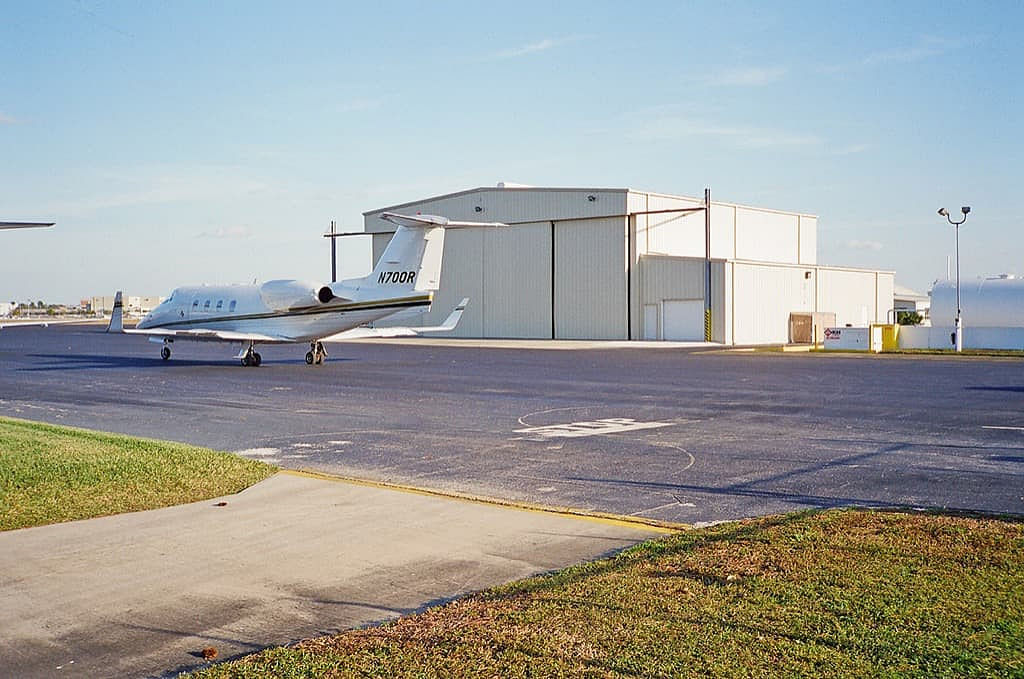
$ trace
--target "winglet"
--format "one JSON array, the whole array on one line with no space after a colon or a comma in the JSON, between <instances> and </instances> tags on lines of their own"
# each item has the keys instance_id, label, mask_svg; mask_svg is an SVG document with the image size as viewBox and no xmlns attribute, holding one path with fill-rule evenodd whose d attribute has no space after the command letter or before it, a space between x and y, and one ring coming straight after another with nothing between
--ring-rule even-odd
<instances>
[{"instance_id":1,"label":"winglet","mask_svg":"<svg viewBox=\"0 0 1024 679\"><path fill-rule=\"evenodd\" d=\"M118 290L115 295L113 307L109 324L106 332L114 332L119 333L123 331L123 316L122 291Z\"/></svg>"}]
</instances>

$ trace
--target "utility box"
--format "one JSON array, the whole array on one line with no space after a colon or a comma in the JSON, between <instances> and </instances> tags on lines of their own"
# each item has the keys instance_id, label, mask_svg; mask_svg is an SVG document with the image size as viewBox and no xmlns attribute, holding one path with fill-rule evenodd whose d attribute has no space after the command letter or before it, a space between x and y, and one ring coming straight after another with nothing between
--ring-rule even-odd
<instances>
[{"instance_id":1,"label":"utility box","mask_svg":"<svg viewBox=\"0 0 1024 679\"><path fill-rule=\"evenodd\" d=\"M866 351L870 349L871 332L869 328L837 327L831 327L825 329L824 338L824 349L829 350L853 350ZM879 332L879 346L882 337Z\"/></svg>"},{"instance_id":2,"label":"utility box","mask_svg":"<svg viewBox=\"0 0 1024 679\"><path fill-rule=\"evenodd\" d=\"M791 312L789 319L789 342L796 344L823 344L825 339L825 329L836 326L836 314L832 312Z\"/></svg>"},{"instance_id":3,"label":"utility box","mask_svg":"<svg viewBox=\"0 0 1024 679\"><path fill-rule=\"evenodd\" d=\"M899 349L898 335L900 326L895 324L874 324L871 326L873 335L872 350L876 352L883 351L895 351ZM874 335L877 327L879 336L877 349L874 340Z\"/></svg>"}]
</instances>

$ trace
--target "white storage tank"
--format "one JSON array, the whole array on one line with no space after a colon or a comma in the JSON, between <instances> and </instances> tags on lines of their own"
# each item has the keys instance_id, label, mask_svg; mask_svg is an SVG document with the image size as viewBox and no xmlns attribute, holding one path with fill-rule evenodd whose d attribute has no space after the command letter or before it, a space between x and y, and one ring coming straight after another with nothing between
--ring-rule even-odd
<instances>
[{"instance_id":1,"label":"white storage tank","mask_svg":"<svg viewBox=\"0 0 1024 679\"><path fill-rule=\"evenodd\" d=\"M965 348L1024 350L1024 280L1009 274L961 281L960 291L963 326L963 344ZM928 336L929 348L950 349L954 343L953 334L956 311L956 281L941 280L935 283L931 291L931 326Z\"/></svg>"},{"instance_id":2,"label":"white storage tank","mask_svg":"<svg viewBox=\"0 0 1024 679\"><path fill-rule=\"evenodd\" d=\"M1024 327L1024 280L1011 274L1001 274L997 276L960 281L961 313L964 327ZM956 313L956 281L935 281L931 293L931 318L934 325L953 326Z\"/></svg>"}]
</instances>

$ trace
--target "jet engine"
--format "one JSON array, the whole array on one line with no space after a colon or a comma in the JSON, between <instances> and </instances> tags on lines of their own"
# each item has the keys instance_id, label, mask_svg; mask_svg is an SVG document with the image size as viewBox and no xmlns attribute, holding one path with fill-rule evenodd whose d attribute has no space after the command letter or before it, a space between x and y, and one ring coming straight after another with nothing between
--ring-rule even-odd
<instances>
[{"instance_id":1,"label":"jet engine","mask_svg":"<svg viewBox=\"0 0 1024 679\"><path fill-rule=\"evenodd\" d=\"M300 307L324 304L333 299L334 295L329 286L322 286L307 281L289 280L273 280L262 284L259 288L259 293L262 300L269 308L276 310L285 310Z\"/></svg>"}]
</instances>

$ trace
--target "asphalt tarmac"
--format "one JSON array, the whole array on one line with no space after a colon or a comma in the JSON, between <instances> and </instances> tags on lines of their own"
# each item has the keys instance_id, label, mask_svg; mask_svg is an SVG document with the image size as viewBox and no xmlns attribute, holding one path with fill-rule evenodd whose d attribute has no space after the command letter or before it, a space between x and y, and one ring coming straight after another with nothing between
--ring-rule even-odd
<instances>
[{"instance_id":1,"label":"asphalt tarmac","mask_svg":"<svg viewBox=\"0 0 1024 679\"><path fill-rule=\"evenodd\" d=\"M242 368L234 357L237 346L178 342L169 363L159 360L159 346L137 337L105 334L95 326L57 326L0 331L0 414L205 445L271 461L281 466L542 504L604 511L695 524L803 509L842 506L903 506L1024 514L1024 361L1015 359L961 359L707 352L699 349L623 347L590 343L569 352L455 340L439 343L393 340L331 345L325 366L305 366L303 345L261 347L262 368Z\"/></svg>"}]
</instances>

